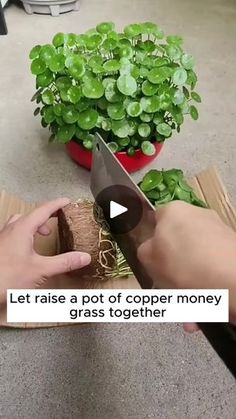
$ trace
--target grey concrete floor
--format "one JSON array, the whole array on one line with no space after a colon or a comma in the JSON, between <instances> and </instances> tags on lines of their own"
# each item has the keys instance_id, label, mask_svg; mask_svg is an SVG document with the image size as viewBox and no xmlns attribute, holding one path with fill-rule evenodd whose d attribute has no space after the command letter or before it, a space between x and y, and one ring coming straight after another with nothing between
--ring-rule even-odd
<instances>
[{"instance_id":1,"label":"grey concrete floor","mask_svg":"<svg viewBox=\"0 0 236 419\"><path fill-rule=\"evenodd\" d=\"M199 80L199 91L203 98L199 121L195 123L189 120L180 134L167 143L163 153L153 166L160 168L181 167L188 174L194 174L212 164L217 164L235 203L236 192L235 137L234 128L236 81L235 77L236 59L236 5L234 0L129 0L82 0L79 13L70 13L57 18L35 15L29 16L13 4L5 11L9 34L0 38L0 185L9 191L29 200L43 200L65 195L74 198L80 195L88 195L89 174L72 163L61 147L47 146L47 131L41 128L39 120L32 117L33 107L29 100L34 89L34 82L29 70L28 52L34 44L49 42L56 31L81 32L104 20L115 20L119 28L132 21L154 20L169 34L181 34L185 39L186 49L196 57ZM1 330L0 349L0 419L38 419L57 418L106 419L182 418L236 419L235 383L201 335L186 336L179 325L121 325L117 324L27 331ZM135 174L136 180L142 175Z\"/></svg>"}]
</instances>

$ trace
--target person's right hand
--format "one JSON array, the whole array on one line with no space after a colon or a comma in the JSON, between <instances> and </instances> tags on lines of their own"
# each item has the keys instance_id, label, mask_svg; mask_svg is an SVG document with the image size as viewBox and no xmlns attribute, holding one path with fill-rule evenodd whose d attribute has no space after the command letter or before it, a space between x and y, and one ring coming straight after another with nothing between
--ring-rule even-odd
<instances>
[{"instance_id":1,"label":"person's right hand","mask_svg":"<svg viewBox=\"0 0 236 419\"><path fill-rule=\"evenodd\" d=\"M236 319L236 233L224 224L215 211L207 209L198 208L180 201L176 201L166 205L156 211L156 226L153 237L141 245L138 252L138 257L143 264L150 275L160 288L175 288L216 289L228 288L230 291L230 311L234 323Z\"/></svg>"}]
</instances>

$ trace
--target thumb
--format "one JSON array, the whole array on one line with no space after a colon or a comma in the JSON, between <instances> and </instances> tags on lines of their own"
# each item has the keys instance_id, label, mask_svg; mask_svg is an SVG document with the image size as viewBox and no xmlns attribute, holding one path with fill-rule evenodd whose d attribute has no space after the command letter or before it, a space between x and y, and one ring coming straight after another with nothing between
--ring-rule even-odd
<instances>
[{"instance_id":1,"label":"thumb","mask_svg":"<svg viewBox=\"0 0 236 419\"><path fill-rule=\"evenodd\" d=\"M91 256L87 253L79 252L73 251L75 252L70 252L51 257L43 257L43 268L45 276L52 276L73 271L84 267L90 264L91 260Z\"/></svg>"}]
</instances>

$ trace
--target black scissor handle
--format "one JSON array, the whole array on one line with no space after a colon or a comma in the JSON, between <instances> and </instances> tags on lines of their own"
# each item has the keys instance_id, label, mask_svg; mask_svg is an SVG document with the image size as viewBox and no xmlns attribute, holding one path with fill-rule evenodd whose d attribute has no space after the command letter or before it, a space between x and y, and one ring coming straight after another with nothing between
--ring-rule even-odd
<instances>
[{"instance_id":1,"label":"black scissor handle","mask_svg":"<svg viewBox=\"0 0 236 419\"><path fill-rule=\"evenodd\" d=\"M222 360L234 377L236 379L236 327L235 327L228 323L198 323L198 325L201 330L213 348Z\"/></svg>"}]
</instances>

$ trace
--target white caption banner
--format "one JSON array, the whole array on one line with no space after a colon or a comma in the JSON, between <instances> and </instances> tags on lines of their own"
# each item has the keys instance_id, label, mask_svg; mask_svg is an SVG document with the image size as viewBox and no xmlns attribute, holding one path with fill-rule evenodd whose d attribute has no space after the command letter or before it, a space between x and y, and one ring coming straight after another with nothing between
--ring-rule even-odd
<instances>
[{"instance_id":1,"label":"white caption banner","mask_svg":"<svg viewBox=\"0 0 236 419\"><path fill-rule=\"evenodd\" d=\"M7 297L7 322L84 322L92 323L99 322L148 322L228 322L229 316L228 290L113 290L72 290L53 289L49 290L8 290Z\"/></svg>"}]
</instances>

